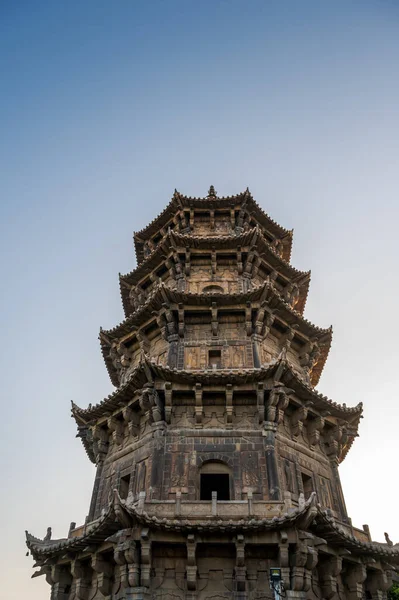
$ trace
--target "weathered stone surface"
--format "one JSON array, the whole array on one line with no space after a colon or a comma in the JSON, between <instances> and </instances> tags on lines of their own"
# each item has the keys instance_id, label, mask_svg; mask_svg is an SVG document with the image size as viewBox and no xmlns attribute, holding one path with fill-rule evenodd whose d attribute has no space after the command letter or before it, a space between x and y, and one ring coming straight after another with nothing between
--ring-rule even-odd
<instances>
[{"instance_id":1,"label":"weathered stone surface","mask_svg":"<svg viewBox=\"0 0 399 600\"><path fill-rule=\"evenodd\" d=\"M120 279L126 319L111 331L100 331L101 348L108 371L117 390L97 405L87 408L71 407L86 452L97 468L89 514L84 526L73 526L64 540L37 539L27 534L28 547L52 588L52 600L156 600L245 600L273 600L269 569L280 568L284 597L293 599L318 598L384 598L389 587L392 565L399 564L399 551L387 537L387 545L370 544L370 533L353 528L347 514L337 468L355 439L362 408L337 405L314 390L328 354L332 332L314 326L302 317L310 275L296 270L289 263L292 234L272 221L257 205L248 190L234 197L218 198L212 185L205 199L187 198L176 191L167 209L145 229L134 236L139 267Z\"/></svg>"}]
</instances>

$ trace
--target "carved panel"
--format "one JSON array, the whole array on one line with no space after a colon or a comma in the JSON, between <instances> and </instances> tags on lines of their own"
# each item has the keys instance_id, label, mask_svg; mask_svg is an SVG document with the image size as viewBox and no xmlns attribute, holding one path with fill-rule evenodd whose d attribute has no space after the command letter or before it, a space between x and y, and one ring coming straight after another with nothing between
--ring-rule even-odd
<instances>
[{"instance_id":1,"label":"carved panel","mask_svg":"<svg viewBox=\"0 0 399 600\"><path fill-rule=\"evenodd\" d=\"M170 487L186 487L188 478L188 466L189 462L183 453L177 453L175 452L171 454L172 462L171 470Z\"/></svg>"},{"instance_id":2,"label":"carved panel","mask_svg":"<svg viewBox=\"0 0 399 600\"><path fill-rule=\"evenodd\" d=\"M233 419L233 423L234 427L242 429L252 429L257 427L257 419L258 417L256 409L250 406L236 406L234 409Z\"/></svg>"},{"instance_id":3,"label":"carved panel","mask_svg":"<svg viewBox=\"0 0 399 600\"><path fill-rule=\"evenodd\" d=\"M214 235L231 235L231 230L230 215L226 213L227 214L216 214L215 216L214 231Z\"/></svg>"},{"instance_id":4,"label":"carved panel","mask_svg":"<svg viewBox=\"0 0 399 600\"><path fill-rule=\"evenodd\" d=\"M319 476L319 480L320 496L319 501L322 506L330 508L332 507L331 490L331 484L329 480L323 476Z\"/></svg>"},{"instance_id":5,"label":"carved panel","mask_svg":"<svg viewBox=\"0 0 399 600\"><path fill-rule=\"evenodd\" d=\"M172 417L171 422L173 426L183 427L190 427L194 426L194 408L191 406L174 406L172 409Z\"/></svg>"},{"instance_id":6,"label":"carved panel","mask_svg":"<svg viewBox=\"0 0 399 600\"><path fill-rule=\"evenodd\" d=\"M134 487L134 492L136 496L140 492L146 490L146 485L147 469L146 460L142 460L141 462L137 463L136 468L136 479Z\"/></svg>"},{"instance_id":7,"label":"carved panel","mask_svg":"<svg viewBox=\"0 0 399 600\"><path fill-rule=\"evenodd\" d=\"M200 369L201 367L201 359L200 348L199 346L195 347L186 347L184 350L184 361L185 369L191 370Z\"/></svg>"},{"instance_id":8,"label":"carved panel","mask_svg":"<svg viewBox=\"0 0 399 600\"><path fill-rule=\"evenodd\" d=\"M203 411L204 409L203 426L206 428L220 428L224 427L225 423L224 413L225 413L225 406L204 406Z\"/></svg>"},{"instance_id":9,"label":"carved panel","mask_svg":"<svg viewBox=\"0 0 399 600\"><path fill-rule=\"evenodd\" d=\"M241 457L242 475L242 481L244 487L256 488L259 484L259 473L258 456L256 452L242 452L240 456Z\"/></svg>"}]
</instances>

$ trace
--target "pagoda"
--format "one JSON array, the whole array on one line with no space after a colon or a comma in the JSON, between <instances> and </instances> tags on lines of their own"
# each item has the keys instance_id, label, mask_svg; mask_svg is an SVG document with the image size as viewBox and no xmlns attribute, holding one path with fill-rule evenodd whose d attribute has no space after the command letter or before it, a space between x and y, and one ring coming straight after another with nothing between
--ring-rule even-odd
<instances>
[{"instance_id":1,"label":"pagoda","mask_svg":"<svg viewBox=\"0 0 399 600\"><path fill-rule=\"evenodd\" d=\"M27 545L38 569L33 576L44 575L51 586L51 600L272 600L286 599L343 600L384 599L399 561L399 545L372 542L368 527L354 528L347 513L338 470L357 435L363 405L352 407L335 403L316 390L330 347L333 329L316 327L303 316L311 276L290 266L292 234L272 220L255 201L249 190L234 196L218 197L213 185L205 198L187 197L176 191L166 209L142 231L133 234L138 267L119 279L125 318L117 327L99 332L102 356L115 391L98 403L83 409L72 403L72 414L88 459L97 467L90 507L84 525L71 524L67 537L53 540L50 527L44 540L27 533Z\"/></svg>"}]
</instances>

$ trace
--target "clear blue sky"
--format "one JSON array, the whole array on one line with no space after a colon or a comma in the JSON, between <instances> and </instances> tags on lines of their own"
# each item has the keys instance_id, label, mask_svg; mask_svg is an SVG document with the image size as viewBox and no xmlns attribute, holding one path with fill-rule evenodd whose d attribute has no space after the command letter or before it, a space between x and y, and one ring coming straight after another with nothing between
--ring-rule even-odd
<instances>
[{"instance_id":1,"label":"clear blue sky","mask_svg":"<svg viewBox=\"0 0 399 600\"><path fill-rule=\"evenodd\" d=\"M393 0L271 1L206 0L22 2L3 1L0 5L0 72L1 253L2 293L0 298L2 390L1 448L3 541L0 559L3 569L1 597L7 600L49 598L49 588L42 578L30 581L32 560L25 557L23 529L42 537L50 524L56 538L66 535L70 521L83 522L88 509L94 474L69 417L71 397L81 406L100 401L112 388L102 361L97 338L100 325L110 328L122 319L117 274L134 268L132 231L141 228L165 207L175 187L189 195L204 195L212 182L221 196L232 194L249 187L257 200L283 226L295 229L293 263L299 269L312 269L312 280L306 316L320 326L334 325L334 342L319 389L335 401L352 405L363 400L366 414L358 438L341 469L347 504L355 525L369 524L374 538L380 540L387 529L395 543L399 541L399 524L391 519L398 497L398 293L399 53L399 4Z\"/></svg>"}]
</instances>

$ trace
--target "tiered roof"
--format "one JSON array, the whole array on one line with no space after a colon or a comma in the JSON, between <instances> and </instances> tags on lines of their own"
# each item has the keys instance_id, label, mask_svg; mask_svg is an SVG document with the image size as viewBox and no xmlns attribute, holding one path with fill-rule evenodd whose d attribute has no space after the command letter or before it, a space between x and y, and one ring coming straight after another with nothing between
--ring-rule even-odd
<instances>
[{"instance_id":1,"label":"tiered roof","mask_svg":"<svg viewBox=\"0 0 399 600\"><path fill-rule=\"evenodd\" d=\"M281 257L267 240L258 226L237 236L198 236L191 234L180 234L171 230L167 232L155 249L144 259L138 263L138 267L129 273L120 276L120 291L125 314L129 315L133 310L129 298L129 286L137 284L147 274L158 266L162 257L174 248L184 248L189 244L190 248L203 248L208 249L212 246L215 250L226 249L236 251L238 247L243 248L252 246L256 243L260 250L267 258L271 266L277 270L290 281L303 280L305 292L299 300L297 307L298 312L303 312L305 306L310 277L310 271L306 272L296 269L286 260Z\"/></svg>"},{"instance_id":2,"label":"tiered roof","mask_svg":"<svg viewBox=\"0 0 399 600\"><path fill-rule=\"evenodd\" d=\"M161 282L155 286L142 306L131 314L117 326L109 330L101 330L100 341L103 357L112 383L117 386L119 381L116 370L109 356L109 345L108 340L117 340L131 333L133 328L153 318L155 313L161 310L163 303L204 306L204 301L208 304L217 300L224 306L232 306L237 307L248 302L255 302L265 299L270 309L274 312L278 312L279 318L289 326L295 325L300 333L309 338L315 338L323 342L320 359L313 371L311 379L313 385L317 385L326 361L332 341L332 327L326 328L321 328L313 324L294 309L286 302L272 284L268 282L254 288L250 292L233 294L214 292L195 293L191 292L180 292L170 288Z\"/></svg>"},{"instance_id":3,"label":"tiered roof","mask_svg":"<svg viewBox=\"0 0 399 600\"><path fill-rule=\"evenodd\" d=\"M75 420L79 428L94 425L98 420L107 418L128 404L132 407L134 394L143 388L146 383L150 382L157 387L157 383L172 382L183 383L193 386L197 383L214 386L230 384L235 385L260 382L276 377L306 402L312 403L316 414L327 414L336 419L350 423L351 429L348 436L348 441L341 451L339 462L343 461L352 445L356 436L363 409L362 402L353 408L338 404L316 390L303 379L284 359L280 359L267 366L256 369L239 369L235 370L223 369L213 371L193 371L173 369L156 364L145 356L133 371L129 380L117 390L106 397L101 402L86 409L81 408L72 402L72 416ZM95 462L91 446L85 435L80 435L91 462Z\"/></svg>"},{"instance_id":4,"label":"tiered roof","mask_svg":"<svg viewBox=\"0 0 399 600\"><path fill-rule=\"evenodd\" d=\"M166 227L178 210L185 209L211 209L209 210L239 208L245 201L247 210L260 225L274 237L279 238L287 237L289 241L287 254L285 258L289 261L291 252L292 240L292 230L285 229L276 222L266 213L263 210L254 199L248 188L245 191L235 195L223 197L217 197L212 185L207 196L202 198L186 196L175 190L175 191L169 203L161 213L148 225L141 230L134 233L134 240L137 262L139 265L144 259L143 247L145 241L155 234L161 229Z\"/></svg>"},{"instance_id":5,"label":"tiered roof","mask_svg":"<svg viewBox=\"0 0 399 600\"><path fill-rule=\"evenodd\" d=\"M344 527L316 502L315 492L306 502L296 508L291 508L280 516L269 518L262 518L251 516L235 518L212 517L199 519L191 519L177 515L173 518L159 518L146 512L135 503L130 503L126 500L122 500L116 489L110 502L108 508L98 520L85 527L79 536L47 541L37 538L26 531L26 543L34 558L41 562L65 556L72 559L73 553L81 551L88 547L95 547L107 540L112 541L112 534L122 527L146 526L152 530L161 530L185 534L196 531L206 534L226 532L234 534L239 533L247 534L271 530L278 530L294 526L300 527L305 523L309 524L311 532L320 537L319 543L327 542L334 548L345 549L355 556L366 556L372 559L380 559L393 565L399 565L399 544L391 547L386 544L359 540L349 526Z\"/></svg>"}]
</instances>

